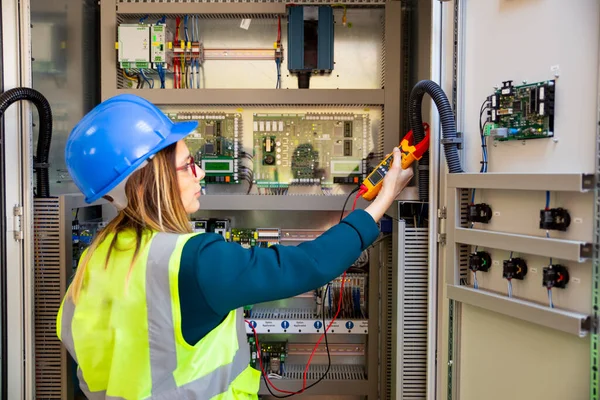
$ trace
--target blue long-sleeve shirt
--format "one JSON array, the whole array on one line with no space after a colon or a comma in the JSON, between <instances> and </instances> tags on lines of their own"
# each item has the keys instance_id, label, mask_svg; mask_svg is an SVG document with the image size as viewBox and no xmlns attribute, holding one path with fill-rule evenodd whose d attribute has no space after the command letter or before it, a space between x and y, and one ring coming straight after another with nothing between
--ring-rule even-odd
<instances>
[{"instance_id":1,"label":"blue long-sleeve shirt","mask_svg":"<svg viewBox=\"0 0 600 400\"><path fill-rule=\"evenodd\" d=\"M190 344L195 344L219 324L231 310L247 305L292 297L317 288L341 275L379 235L378 226L370 215L363 210L356 210L350 214L339 224L332 227L315 240L295 246L274 245L268 248L256 248L246 249L236 243L227 242L218 234L208 233L192 237L184 246L181 258L179 281L183 337Z\"/></svg>"}]
</instances>

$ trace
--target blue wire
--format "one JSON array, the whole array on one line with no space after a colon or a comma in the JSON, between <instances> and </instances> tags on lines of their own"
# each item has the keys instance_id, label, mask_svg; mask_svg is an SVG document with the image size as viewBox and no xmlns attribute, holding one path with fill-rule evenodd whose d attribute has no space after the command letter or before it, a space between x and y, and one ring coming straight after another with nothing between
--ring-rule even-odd
<instances>
[{"instance_id":1,"label":"blue wire","mask_svg":"<svg viewBox=\"0 0 600 400\"><path fill-rule=\"evenodd\" d=\"M185 38L186 42L189 41L188 36L188 29L187 27L188 15L185 15L184 20L184 26Z\"/></svg>"},{"instance_id":2,"label":"blue wire","mask_svg":"<svg viewBox=\"0 0 600 400\"><path fill-rule=\"evenodd\" d=\"M196 59L196 75L197 73L196 80L196 86L199 90L200 86L200 64L199 59Z\"/></svg>"},{"instance_id":3,"label":"blue wire","mask_svg":"<svg viewBox=\"0 0 600 400\"><path fill-rule=\"evenodd\" d=\"M546 209L549 209L550 207L550 191L546 191Z\"/></svg>"},{"instance_id":4,"label":"blue wire","mask_svg":"<svg viewBox=\"0 0 600 400\"><path fill-rule=\"evenodd\" d=\"M277 58L275 59L276 65L277 77L276 88L280 88L280 62L279 58Z\"/></svg>"},{"instance_id":5,"label":"blue wire","mask_svg":"<svg viewBox=\"0 0 600 400\"><path fill-rule=\"evenodd\" d=\"M145 15L144 17L140 18L139 23L144 23L145 21L149 16L150 15Z\"/></svg>"},{"instance_id":6,"label":"blue wire","mask_svg":"<svg viewBox=\"0 0 600 400\"><path fill-rule=\"evenodd\" d=\"M162 64L158 64L157 66L157 70L161 84L161 89L164 89L165 87L165 80L163 66Z\"/></svg>"},{"instance_id":7,"label":"blue wire","mask_svg":"<svg viewBox=\"0 0 600 400\"><path fill-rule=\"evenodd\" d=\"M154 85L154 81L151 77L150 80L152 80L152 82L151 84L148 78L145 74L143 70L144 69L140 69L140 72L145 81L147 82L151 89Z\"/></svg>"}]
</instances>

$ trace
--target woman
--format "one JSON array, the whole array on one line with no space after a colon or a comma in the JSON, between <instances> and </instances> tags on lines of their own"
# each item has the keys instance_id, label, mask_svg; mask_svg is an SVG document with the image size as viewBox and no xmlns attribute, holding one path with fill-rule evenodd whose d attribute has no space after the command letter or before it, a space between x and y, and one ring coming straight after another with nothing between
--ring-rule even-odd
<instances>
[{"instance_id":1,"label":"woman","mask_svg":"<svg viewBox=\"0 0 600 400\"><path fill-rule=\"evenodd\" d=\"M244 305L291 297L319 287L341 275L378 236L377 222L413 176L411 170L401 170L399 149L394 149L394 161L378 197L364 210L355 211L315 240L297 246L244 249L236 243L225 242L219 234L191 234L188 215L200 209L200 183L205 174L195 163L182 139L196 128L197 122L173 123L156 107L135 95L119 95L100 104L80 121L68 138L65 155L69 172L89 203L105 197L118 208L119 213L97 237L83 256L57 317L57 334L77 363L81 388L89 399L253 399L257 397L261 373L249 366L249 354L242 312Z\"/></svg>"}]
</instances>

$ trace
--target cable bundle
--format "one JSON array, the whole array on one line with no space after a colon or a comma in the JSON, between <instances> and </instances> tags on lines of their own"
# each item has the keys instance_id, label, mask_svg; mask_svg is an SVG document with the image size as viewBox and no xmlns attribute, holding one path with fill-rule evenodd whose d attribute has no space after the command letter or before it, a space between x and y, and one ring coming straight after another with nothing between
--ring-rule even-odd
<instances>
[{"instance_id":1,"label":"cable bundle","mask_svg":"<svg viewBox=\"0 0 600 400\"><path fill-rule=\"evenodd\" d=\"M346 319L366 318L366 288L367 278L365 274L347 274L344 278L340 277L331 282L331 284L320 289L321 293L325 293L325 318L331 318L338 313L338 309L337 305L342 304L339 314L340 317ZM342 289L342 279L346 280ZM342 302L339 301L340 296L343 296Z\"/></svg>"}]
</instances>

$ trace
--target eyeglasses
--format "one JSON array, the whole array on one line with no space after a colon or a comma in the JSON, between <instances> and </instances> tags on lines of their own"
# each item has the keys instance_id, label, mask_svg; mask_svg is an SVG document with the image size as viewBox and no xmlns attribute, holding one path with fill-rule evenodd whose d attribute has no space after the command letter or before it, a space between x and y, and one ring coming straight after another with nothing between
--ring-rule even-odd
<instances>
[{"instance_id":1,"label":"eyeglasses","mask_svg":"<svg viewBox=\"0 0 600 400\"><path fill-rule=\"evenodd\" d=\"M181 171L186 170L190 167L192 174L195 176L193 177L197 177L196 163L193 157L190 154L189 159L189 161L184 166L176 168L177 171Z\"/></svg>"}]
</instances>

